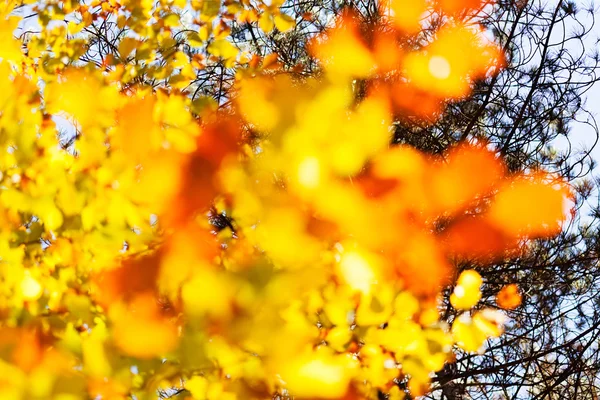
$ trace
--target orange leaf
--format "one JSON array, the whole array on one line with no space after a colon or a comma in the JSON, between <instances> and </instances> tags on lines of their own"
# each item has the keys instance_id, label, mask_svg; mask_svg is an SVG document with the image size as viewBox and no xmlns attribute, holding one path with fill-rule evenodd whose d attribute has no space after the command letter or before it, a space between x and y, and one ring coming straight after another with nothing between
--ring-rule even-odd
<instances>
[{"instance_id":1,"label":"orange leaf","mask_svg":"<svg viewBox=\"0 0 600 400\"><path fill-rule=\"evenodd\" d=\"M494 258L501 255L513 247L515 243L507 237L502 230L484 218L478 217L465 217L451 224L449 228L444 231L441 238L445 245L448 252L466 259L475 259L481 261L489 261Z\"/></svg>"},{"instance_id":2,"label":"orange leaf","mask_svg":"<svg viewBox=\"0 0 600 400\"><path fill-rule=\"evenodd\" d=\"M498 293L496 297L496 302L498 306L504 309L511 310L516 308L520 305L522 301L522 297L516 284L510 284L503 287Z\"/></svg>"},{"instance_id":3,"label":"orange leaf","mask_svg":"<svg viewBox=\"0 0 600 400\"><path fill-rule=\"evenodd\" d=\"M459 146L449 152L446 163L433 168L431 180L431 197L434 201L438 212L453 212L488 194L503 175L503 167L493 153L483 147L467 146Z\"/></svg>"},{"instance_id":4,"label":"orange leaf","mask_svg":"<svg viewBox=\"0 0 600 400\"><path fill-rule=\"evenodd\" d=\"M560 182L551 182L550 177L539 173L531 177L521 177L501 188L489 210L491 221L510 235L546 236L558 233L565 218L565 210L567 203L567 188Z\"/></svg>"},{"instance_id":5,"label":"orange leaf","mask_svg":"<svg viewBox=\"0 0 600 400\"><path fill-rule=\"evenodd\" d=\"M177 344L177 327L160 315L156 300L152 295L139 295L124 310L121 306L113 315L113 335L115 343L124 353L132 356L146 359L165 354L174 348Z\"/></svg>"}]
</instances>

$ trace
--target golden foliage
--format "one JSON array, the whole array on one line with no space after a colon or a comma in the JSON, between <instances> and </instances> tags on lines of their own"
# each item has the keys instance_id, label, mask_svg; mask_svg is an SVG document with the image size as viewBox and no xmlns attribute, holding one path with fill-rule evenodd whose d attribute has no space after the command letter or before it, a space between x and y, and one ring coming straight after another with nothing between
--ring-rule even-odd
<instances>
[{"instance_id":1,"label":"golden foliage","mask_svg":"<svg viewBox=\"0 0 600 400\"><path fill-rule=\"evenodd\" d=\"M503 316L499 310L477 309L485 283L475 270L461 271L449 300L462 314L449 327L436 310L442 290L454 281L456 260L474 259L482 263L517 252L528 239L559 233L568 205L569 189L558 179L538 170L510 175L495 151L483 142L459 145L434 158L407 146L389 147L392 123L399 118L434 120L445 103L468 95L474 80L494 72L503 64L499 48L483 39L480 27L467 26L460 18L484 5L481 1L441 1L435 4L394 0L381 5L382 25L368 28L350 13L344 13L332 28L312 39L309 48L325 73L299 81L281 67L277 55L244 54L231 37L232 21L258 25L265 35L294 29L297 20L282 12L281 1L262 2L95 0L91 2L42 2L36 6L41 32L28 40L26 54L12 34L19 21L9 15L16 3L7 2L0 14L0 132L0 274L0 392L4 398L153 398L159 389L180 388L186 399L266 399L278 394L310 399L375 399L379 391L399 400L404 394L394 382L405 379L412 395L426 393L431 373L442 369L456 345L467 351L481 351L487 339L501 335ZM110 20L129 33L109 55L85 66L73 66L90 45L87 33L96 20ZM199 70L215 65L235 71L235 85L230 94L232 102L194 98L190 90ZM430 12L442 10L449 18L426 44L408 49L399 44L422 29ZM509 284L497 296L498 307L512 310L522 301L517 287ZM175 36L184 33L190 46L206 49L193 55L180 51ZM195 29L183 30L183 9L193 15ZM58 135L58 125L70 126L71 138ZM50 23L69 17L68 24Z\"/></svg>"}]
</instances>

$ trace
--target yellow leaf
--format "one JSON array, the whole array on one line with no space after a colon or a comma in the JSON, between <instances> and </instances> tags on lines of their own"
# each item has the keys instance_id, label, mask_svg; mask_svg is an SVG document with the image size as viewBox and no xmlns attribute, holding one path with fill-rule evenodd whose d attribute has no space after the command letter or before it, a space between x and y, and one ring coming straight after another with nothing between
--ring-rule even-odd
<instances>
[{"instance_id":1,"label":"yellow leaf","mask_svg":"<svg viewBox=\"0 0 600 400\"><path fill-rule=\"evenodd\" d=\"M446 97L459 98L467 94L470 89L470 84L473 79L486 74L489 69L500 64L499 50L494 46L485 42L482 34L464 25L456 24L448 24L439 30L436 38L430 45L419 51L410 53L403 59L407 77L414 85L435 95Z\"/></svg>"},{"instance_id":2,"label":"yellow leaf","mask_svg":"<svg viewBox=\"0 0 600 400\"><path fill-rule=\"evenodd\" d=\"M188 35L188 41L191 46L196 47L201 47L205 44L205 40L201 39L200 34L195 32L190 32ZM203 30L204 27L199 28Z\"/></svg>"},{"instance_id":3,"label":"yellow leaf","mask_svg":"<svg viewBox=\"0 0 600 400\"><path fill-rule=\"evenodd\" d=\"M316 157L306 157L298 164L297 171L297 179L299 184L306 188L311 189L318 187L321 182L322 178L322 168L319 159Z\"/></svg>"},{"instance_id":4,"label":"yellow leaf","mask_svg":"<svg viewBox=\"0 0 600 400\"><path fill-rule=\"evenodd\" d=\"M376 63L374 58L359 34L356 22L351 19L346 19L340 26L330 31L326 38L318 38L312 48L316 55L321 61L332 76L336 76L339 78L351 76L362 77L368 77L375 69Z\"/></svg>"},{"instance_id":5,"label":"yellow leaf","mask_svg":"<svg viewBox=\"0 0 600 400\"><path fill-rule=\"evenodd\" d=\"M127 24L128 20L126 16L124 15L119 15L117 19L117 26L119 29L123 29Z\"/></svg>"},{"instance_id":6,"label":"yellow leaf","mask_svg":"<svg viewBox=\"0 0 600 400\"><path fill-rule=\"evenodd\" d=\"M361 326L376 325L382 324L389 320L393 312L393 301L395 293L389 285L386 285L374 288L373 292L368 295L362 296L360 303L356 311L356 323Z\"/></svg>"},{"instance_id":7,"label":"yellow leaf","mask_svg":"<svg viewBox=\"0 0 600 400\"><path fill-rule=\"evenodd\" d=\"M204 24L199 28L198 35L201 42L201 43L205 43L208 39L212 30L212 25L210 24Z\"/></svg>"},{"instance_id":8,"label":"yellow leaf","mask_svg":"<svg viewBox=\"0 0 600 400\"><path fill-rule=\"evenodd\" d=\"M427 5L425 0L387 0L384 4L388 7L392 14L391 19L396 27L407 32L412 33L419 31L421 27L420 24L420 20L422 16L426 11Z\"/></svg>"},{"instance_id":9,"label":"yellow leaf","mask_svg":"<svg viewBox=\"0 0 600 400\"><path fill-rule=\"evenodd\" d=\"M118 46L119 50L119 53L122 59L126 59L131 53L131 52L139 46L140 42L136 39L129 37L125 37L127 38L122 39Z\"/></svg>"},{"instance_id":10,"label":"yellow leaf","mask_svg":"<svg viewBox=\"0 0 600 400\"><path fill-rule=\"evenodd\" d=\"M258 24L261 30L266 33L270 33L274 28L275 26L274 22L273 17L269 12L265 11L260 16L258 22Z\"/></svg>"},{"instance_id":11,"label":"yellow leaf","mask_svg":"<svg viewBox=\"0 0 600 400\"><path fill-rule=\"evenodd\" d=\"M194 399L199 400L207 400L208 382L205 377L198 376L194 376L187 380L184 385L186 389L190 391Z\"/></svg>"},{"instance_id":12,"label":"yellow leaf","mask_svg":"<svg viewBox=\"0 0 600 400\"><path fill-rule=\"evenodd\" d=\"M265 78L255 78L253 79L246 79L241 82L239 94L236 100L242 113L249 123L254 124L257 128L267 132L273 129L279 121L279 117L280 111L276 105L271 101L271 94L272 90L269 90L273 83Z\"/></svg>"},{"instance_id":13,"label":"yellow leaf","mask_svg":"<svg viewBox=\"0 0 600 400\"><path fill-rule=\"evenodd\" d=\"M457 344L463 349L470 352L481 351L483 345L488 338L494 338L499 336L502 332L502 325L504 321L504 316L497 311L489 309L483 309L475 314L472 318L467 314L463 314L455 319L452 326L452 333Z\"/></svg>"},{"instance_id":14,"label":"yellow leaf","mask_svg":"<svg viewBox=\"0 0 600 400\"><path fill-rule=\"evenodd\" d=\"M63 213L51 202L46 203L39 209L40 217L45 226L47 230L53 231L61 227L63 223Z\"/></svg>"},{"instance_id":15,"label":"yellow leaf","mask_svg":"<svg viewBox=\"0 0 600 400\"><path fill-rule=\"evenodd\" d=\"M29 271L25 271L25 274L20 284L21 292L25 300L31 301L36 300L42 295L43 289L40 283L36 279L32 277Z\"/></svg>"},{"instance_id":16,"label":"yellow leaf","mask_svg":"<svg viewBox=\"0 0 600 400\"><path fill-rule=\"evenodd\" d=\"M460 347L464 350L470 352L474 352L479 351L486 339L486 337L480 334L478 330L473 327L472 321L467 314L464 314L455 319L452 325L452 333L457 344Z\"/></svg>"},{"instance_id":17,"label":"yellow leaf","mask_svg":"<svg viewBox=\"0 0 600 400\"><path fill-rule=\"evenodd\" d=\"M69 21L67 27L68 32L69 34L74 35L80 32L85 26L85 24L84 23L80 23L78 24L73 21Z\"/></svg>"},{"instance_id":18,"label":"yellow leaf","mask_svg":"<svg viewBox=\"0 0 600 400\"><path fill-rule=\"evenodd\" d=\"M233 286L229 280L212 271L203 270L197 272L196 276L184 285L181 291L182 300L187 313L192 316L211 316L219 318L227 318L232 312L231 293Z\"/></svg>"},{"instance_id":19,"label":"yellow leaf","mask_svg":"<svg viewBox=\"0 0 600 400\"><path fill-rule=\"evenodd\" d=\"M352 337L352 332L348 326L338 326L331 329L328 333L326 338L328 345L337 351L343 352L350 341Z\"/></svg>"},{"instance_id":20,"label":"yellow leaf","mask_svg":"<svg viewBox=\"0 0 600 400\"><path fill-rule=\"evenodd\" d=\"M11 17L6 19L0 14L0 58L6 61L18 62L22 56L21 45L20 41L14 39L14 32L17 28L20 19L16 17Z\"/></svg>"},{"instance_id":21,"label":"yellow leaf","mask_svg":"<svg viewBox=\"0 0 600 400\"><path fill-rule=\"evenodd\" d=\"M295 25L295 21L291 16L281 13L283 14L279 14L274 17L274 23L276 28L281 32L286 32L292 29Z\"/></svg>"},{"instance_id":22,"label":"yellow leaf","mask_svg":"<svg viewBox=\"0 0 600 400\"><path fill-rule=\"evenodd\" d=\"M340 398L346 393L352 377L354 373L353 368L355 362L350 358L343 356L337 356L325 354L325 352L317 352L313 353L307 353L299 356L295 359L289 360L283 365L280 374L287 388L294 397L305 398L335 399Z\"/></svg>"},{"instance_id":23,"label":"yellow leaf","mask_svg":"<svg viewBox=\"0 0 600 400\"><path fill-rule=\"evenodd\" d=\"M503 330L503 324L506 318L502 312L498 310L486 309L477 312L473 317L473 324L478 330L482 334L488 337L496 338L500 336Z\"/></svg>"},{"instance_id":24,"label":"yellow leaf","mask_svg":"<svg viewBox=\"0 0 600 400\"><path fill-rule=\"evenodd\" d=\"M90 336L84 339L81 343L85 370L93 377L106 377L110 375L112 369L107 357L104 346L107 333L103 322L95 326Z\"/></svg>"},{"instance_id":25,"label":"yellow leaf","mask_svg":"<svg viewBox=\"0 0 600 400\"><path fill-rule=\"evenodd\" d=\"M112 124L114 110L118 104L118 93L113 87L104 85L102 78L96 74L80 69L73 68L66 71L55 81L48 84L45 88L45 98L47 111L53 113L64 111L76 119L84 129L93 126L107 126ZM98 146L99 142L93 145Z\"/></svg>"},{"instance_id":26,"label":"yellow leaf","mask_svg":"<svg viewBox=\"0 0 600 400\"><path fill-rule=\"evenodd\" d=\"M179 15L175 14L170 14L163 18L163 19L165 26L170 27L175 27L179 25Z\"/></svg>"},{"instance_id":27,"label":"yellow leaf","mask_svg":"<svg viewBox=\"0 0 600 400\"><path fill-rule=\"evenodd\" d=\"M451 304L457 309L468 309L474 306L481 298L480 288L482 283L482 278L475 270L466 270L461 273L458 280L453 293L450 297Z\"/></svg>"},{"instance_id":28,"label":"yellow leaf","mask_svg":"<svg viewBox=\"0 0 600 400\"><path fill-rule=\"evenodd\" d=\"M237 47L236 47L231 43L225 39L219 39L212 42L208 47L208 51L215 56L220 57L227 60L228 59L236 57L239 51Z\"/></svg>"},{"instance_id":29,"label":"yellow leaf","mask_svg":"<svg viewBox=\"0 0 600 400\"><path fill-rule=\"evenodd\" d=\"M366 254L357 251L352 250L342 253L340 261L337 265L338 272L341 278L354 290L367 294L371 292L372 285L376 283L378 272L375 258Z\"/></svg>"}]
</instances>

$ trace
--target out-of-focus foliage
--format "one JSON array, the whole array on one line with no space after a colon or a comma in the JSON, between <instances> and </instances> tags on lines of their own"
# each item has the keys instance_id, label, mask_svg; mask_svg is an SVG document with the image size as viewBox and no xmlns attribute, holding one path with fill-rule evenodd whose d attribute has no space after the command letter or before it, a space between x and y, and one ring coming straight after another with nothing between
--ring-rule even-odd
<instances>
[{"instance_id":1,"label":"out-of-focus foliage","mask_svg":"<svg viewBox=\"0 0 600 400\"><path fill-rule=\"evenodd\" d=\"M483 140L455 145L440 156L427 155L407 145L390 147L394 120L435 122L448 102L464 99L477 79L495 75L504 63L502 53L478 24L479 12L489 4L478 1L410 2L399 0L377 5L378 21L365 21L345 11L323 31L306 40L306 64L286 69L275 54L262 54L255 48L236 45L236 29L242 24L256 24L262 37L282 33L303 22L287 14L284 3L199 1L113 1L4 3L1 10L0 82L0 219L0 277L0 394L9 399L150 398L163 394L195 399L259 399L292 397L311 399L403 398L427 393L432 373L452 361L453 350L482 351L487 338L501 336L505 317L500 309L479 306L483 279L474 269L456 273L456 263L469 259L482 263L526 253L533 239L558 234L570 206L571 190L557 175L537 169L509 172L494 149ZM216 70L234 77L219 80L218 96L200 95L202 71ZM443 288L454 284L451 305L462 314L449 324L437 310ZM12 33L27 28L27 19L14 19L14 10L31 10L38 20L23 49ZM507 286L498 293L497 306L511 310L520 304L519 287ZM121 38L112 49L96 40L111 35ZM68 122L76 133L69 138L57 132Z\"/></svg>"}]
</instances>

